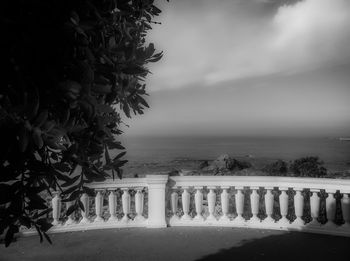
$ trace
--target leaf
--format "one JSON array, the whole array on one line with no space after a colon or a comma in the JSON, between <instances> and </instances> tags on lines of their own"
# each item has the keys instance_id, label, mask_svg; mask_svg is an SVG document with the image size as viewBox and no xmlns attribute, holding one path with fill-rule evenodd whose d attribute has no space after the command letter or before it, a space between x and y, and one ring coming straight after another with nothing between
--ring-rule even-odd
<instances>
[{"instance_id":1,"label":"leaf","mask_svg":"<svg viewBox=\"0 0 350 261\"><path fill-rule=\"evenodd\" d=\"M38 212L34 215L33 216L34 219L38 218L51 212L52 210L52 208L48 208L40 212Z\"/></svg>"},{"instance_id":2,"label":"leaf","mask_svg":"<svg viewBox=\"0 0 350 261\"><path fill-rule=\"evenodd\" d=\"M53 225L51 223L50 224L46 218L40 218L42 219L38 219L36 223L40 226L41 231L45 232L49 230Z\"/></svg>"},{"instance_id":3,"label":"leaf","mask_svg":"<svg viewBox=\"0 0 350 261\"><path fill-rule=\"evenodd\" d=\"M107 146L105 146L105 156L106 164L110 164L111 162L111 160Z\"/></svg>"},{"instance_id":4,"label":"leaf","mask_svg":"<svg viewBox=\"0 0 350 261\"><path fill-rule=\"evenodd\" d=\"M77 199L77 197L78 199L81 193L80 190L78 190L73 192L72 192L70 196L67 198L62 200L62 202L69 202Z\"/></svg>"},{"instance_id":5,"label":"leaf","mask_svg":"<svg viewBox=\"0 0 350 261\"><path fill-rule=\"evenodd\" d=\"M66 195L71 193L77 189L78 189L78 187L80 186L76 185L74 186L73 186L64 191L63 192L62 194Z\"/></svg>"},{"instance_id":6,"label":"leaf","mask_svg":"<svg viewBox=\"0 0 350 261\"><path fill-rule=\"evenodd\" d=\"M109 141L106 141L106 143L109 149L112 149L125 150L125 147L122 146L120 142L115 141L111 140L107 140Z\"/></svg>"},{"instance_id":7,"label":"leaf","mask_svg":"<svg viewBox=\"0 0 350 261\"><path fill-rule=\"evenodd\" d=\"M138 95L137 98L142 105L148 108L149 108L149 106L147 102L146 102L144 98Z\"/></svg>"},{"instance_id":8,"label":"leaf","mask_svg":"<svg viewBox=\"0 0 350 261\"><path fill-rule=\"evenodd\" d=\"M40 239L40 243L44 242L43 241L43 238L42 233L39 228L38 225L35 224L35 227L39 235Z\"/></svg>"},{"instance_id":9,"label":"leaf","mask_svg":"<svg viewBox=\"0 0 350 261\"><path fill-rule=\"evenodd\" d=\"M62 187L67 187L73 185L80 177L80 175L78 175L74 177L69 181L67 181L60 186Z\"/></svg>"},{"instance_id":10,"label":"leaf","mask_svg":"<svg viewBox=\"0 0 350 261\"><path fill-rule=\"evenodd\" d=\"M52 245L52 242L49 236L44 232L43 233L43 234L47 241Z\"/></svg>"},{"instance_id":11,"label":"leaf","mask_svg":"<svg viewBox=\"0 0 350 261\"><path fill-rule=\"evenodd\" d=\"M79 208L83 211L85 212L85 209L83 204L79 198L78 202Z\"/></svg>"},{"instance_id":12,"label":"leaf","mask_svg":"<svg viewBox=\"0 0 350 261\"><path fill-rule=\"evenodd\" d=\"M42 148L44 143L42 138L41 135L42 132L41 131L38 127L35 127L33 131L33 132L32 136L35 144L40 150Z\"/></svg>"},{"instance_id":13,"label":"leaf","mask_svg":"<svg viewBox=\"0 0 350 261\"><path fill-rule=\"evenodd\" d=\"M126 153L126 151L119 153L113 160L113 162L119 159L125 155Z\"/></svg>"},{"instance_id":14,"label":"leaf","mask_svg":"<svg viewBox=\"0 0 350 261\"><path fill-rule=\"evenodd\" d=\"M76 205L74 204L72 205L68 208L66 212L66 216L70 216L76 209Z\"/></svg>"},{"instance_id":15,"label":"leaf","mask_svg":"<svg viewBox=\"0 0 350 261\"><path fill-rule=\"evenodd\" d=\"M155 55L150 59L146 60L149 62L155 62L159 61L162 57L163 56L163 52L162 52L160 53L159 53Z\"/></svg>"},{"instance_id":16,"label":"leaf","mask_svg":"<svg viewBox=\"0 0 350 261\"><path fill-rule=\"evenodd\" d=\"M18 227L12 224L9 227L5 236L5 247L8 247L13 240L15 232L16 233L18 233L19 230Z\"/></svg>"},{"instance_id":17,"label":"leaf","mask_svg":"<svg viewBox=\"0 0 350 261\"><path fill-rule=\"evenodd\" d=\"M125 114L128 118L131 118L130 114L130 110L129 106L125 103L123 105L123 110Z\"/></svg>"}]
</instances>

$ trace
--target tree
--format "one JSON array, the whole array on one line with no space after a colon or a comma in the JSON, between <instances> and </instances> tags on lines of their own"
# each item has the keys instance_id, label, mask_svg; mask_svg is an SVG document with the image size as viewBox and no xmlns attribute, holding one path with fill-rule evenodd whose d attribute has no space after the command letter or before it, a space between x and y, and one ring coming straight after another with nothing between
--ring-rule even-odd
<instances>
[{"instance_id":1,"label":"tree","mask_svg":"<svg viewBox=\"0 0 350 261\"><path fill-rule=\"evenodd\" d=\"M321 177L327 175L327 169L323 166L323 162L318 159L320 158L316 157L310 156L309 157L305 157L297 159L291 164L290 169L295 175L305 177Z\"/></svg>"},{"instance_id":2,"label":"tree","mask_svg":"<svg viewBox=\"0 0 350 261\"><path fill-rule=\"evenodd\" d=\"M146 92L144 80L149 72L145 66L148 62L156 62L162 57L162 53L156 53L153 43L147 44L145 38L152 25L154 17L159 15L161 11L154 4L154 0L48 0L44 1L36 0L24 1L13 0L4 2L0 11L2 33L1 60L3 70L0 97L1 158L0 167L0 234L6 233L5 244L9 245L20 226L35 227L42 241L44 237L50 242L46 233L51 225L45 217L50 211L42 195L57 190L62 193L63 201L73 201L74 205L67 210L67 215L79 208L83 210L83 206L79 198L84 192L92 197L93 191L86 186L87 183L102 181L107 177L122 176L122 166L127 162L123 158L126 150L115 137L121 134L122 115L141 114L148 105L145 99ZM111 150L116 156L111 158Z\"/></svg>"}]
</instances>

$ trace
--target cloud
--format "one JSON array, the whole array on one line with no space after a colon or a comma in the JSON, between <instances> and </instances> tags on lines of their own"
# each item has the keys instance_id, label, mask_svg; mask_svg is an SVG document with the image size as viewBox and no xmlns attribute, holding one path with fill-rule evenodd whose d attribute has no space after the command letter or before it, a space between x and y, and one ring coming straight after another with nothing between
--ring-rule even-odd
<instances>
[{"instance_id":1,"label":"cloud","mask_svg":"<svg viewBox=\"0 0 350 261\"><path fill-rule=\"evenodd\" d=\"M165 53L163 61L151 67L154 74L149 81L150 90L173 88L179 88L189 85L214 85L220 82L271 74L282 73L294 73L346 63L350 62L350 0L306 0L298 2L292 1L278 1L284 3L289 3L276 8L277 1L256 0L252 1L204 1L200 3L190 5L187 1L176 1L164 7L163 25L156 28L150 37Z\"/></svg>"},{"instance_id":2,"label":"cloud","mask_svg":"<svg viewBox=\"0 0 350 261\"><path fill-rule=\"evenodd\" d=\"M291 6L284 6L280 7L273 20L273 26L274 34L270 42L270 51L274 56L276 69L277 64L281 64L288 69L301 70L307 68L314 68L348 62L350 61L350 1L346 0L307 0Z\"/></svg>"}]
</instances>

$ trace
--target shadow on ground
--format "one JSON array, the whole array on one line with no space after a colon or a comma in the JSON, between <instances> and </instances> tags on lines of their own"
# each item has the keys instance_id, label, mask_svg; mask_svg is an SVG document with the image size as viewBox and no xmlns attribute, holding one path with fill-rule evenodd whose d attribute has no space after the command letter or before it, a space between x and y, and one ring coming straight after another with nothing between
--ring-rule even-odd
<instances>
[{"instance_id":1,"label":"shadow on ground","mask_svg":"<svg viewBox=\"0 0 350 261\"><path fill-rule=\"evenodd\" d=\"M223 249L218 252L196 260L196 261L229 260L257 260L261 261L268 260L270 261L275 260L318 260L350 260L350 238L339 237L304 233L294 232L278 235L273 235L256 239L243 240L240 244L228 249Z\"/></svg>"}]
</instances>

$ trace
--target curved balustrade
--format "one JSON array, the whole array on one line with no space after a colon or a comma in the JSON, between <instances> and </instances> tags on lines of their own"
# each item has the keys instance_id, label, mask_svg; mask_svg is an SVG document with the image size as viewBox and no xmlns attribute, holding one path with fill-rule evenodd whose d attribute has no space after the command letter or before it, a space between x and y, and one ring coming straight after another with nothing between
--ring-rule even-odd
<instances>
[{"instance_id":1,"label":"curved balustrade","mask_svg":"<svg viewBox=\"0 0 350 261\"><path fill-rule=\"evenodd\" d=\"M96 192L93 198L84 193L80 199L84 208L77 219L74 212L68 217L63 217L62 209L68 209L73 202L63 202L59 193L54 193L52 200L52 227L49 232L59 232L106 228L139 227L153 227L157 228L169 226L224 226L287 230L296 230L310 232L350 236L350 180L303 178L246 176L185 176L169 177L165 175L148 175L144 178L127 178L120 180L108 180L104 182L92 184L88 186ZM24 230L23 234L34 234L33 230Z\"/></svg>"},{"instance_id":2,"label":"curved balustrade","mask_svg":"<svg viewBox=\"0 0 350 261\"><path fill-rule=\"evenodd\" d=\"M235 177L231 176L186 176L184 177L170 177L173 184L173 192L171 196L171 202L172 216L169 221L169 226L221 226L244 227L286 230L293 230L350 236L350 197L350 180L303 178L244 176ZM321 198L319 194L323 190L327 196L325 200L325 213L327 218L326 223L319 221ZM187 214L191 212L189 192L191 189L196 191L195 196L195 210L196 216L193 218ZM338 220L336 225L336 195L337 190L340 196L341 208L343 222ZM177 216L178 200L179 196L175 191L183 189L182 199L183 216ZM207 205L207 214L203 216L203 193L198 190L206 191ZM288 214L291 207L294 212L295 218L291 219ZM310 196L306 206L304 196L308 192ZM280 213L275 213L275 205L279 205ZM308 209L310 214L308 221L305 215ZM260 208L264 209L264 215L259 215ZM249 212L251 217L246 219L245 212ZM228 212L235 205L235 211ZM215 211L217 207L221 207L221 211ZM218 195L220 202L215 202ZM217 195L216 190L222 190ZM250 195L247 197L247 190ZM291 193L291 197L287 195Z\"/></svg>"}]
</instances>

